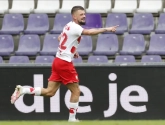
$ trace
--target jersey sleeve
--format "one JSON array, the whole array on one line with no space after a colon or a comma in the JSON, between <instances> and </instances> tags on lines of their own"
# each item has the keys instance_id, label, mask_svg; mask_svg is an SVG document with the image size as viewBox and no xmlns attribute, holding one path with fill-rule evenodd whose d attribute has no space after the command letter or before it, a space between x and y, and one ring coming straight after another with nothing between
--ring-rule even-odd
<instances>
[{"instance_id":1,"label":"jersey sleeve","mask_svg":"<svg viewBox=\"0 0 165 125\"><path fill-rule=\"evenodd\" d=\"M81 26L77 25L75 25L75 30L74 31L77 36L81 36L83 29Z\"/></svg>"}]
</instances>

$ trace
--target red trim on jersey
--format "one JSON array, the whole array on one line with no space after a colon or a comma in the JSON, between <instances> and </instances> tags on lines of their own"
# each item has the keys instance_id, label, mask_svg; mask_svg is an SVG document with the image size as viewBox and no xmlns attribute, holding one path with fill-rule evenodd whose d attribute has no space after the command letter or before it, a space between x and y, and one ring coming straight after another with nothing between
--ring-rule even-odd
<instances>
[{"instance_id":1,"label":"red trim on jersey","mask_svg":"<svg viewBox=\"0 0 165 125\"><path fill-rule=\"evenodd\" d=\"M81 35L77 40L78 42L79 44L81 40Z\"/></svg>"}]
</instances>

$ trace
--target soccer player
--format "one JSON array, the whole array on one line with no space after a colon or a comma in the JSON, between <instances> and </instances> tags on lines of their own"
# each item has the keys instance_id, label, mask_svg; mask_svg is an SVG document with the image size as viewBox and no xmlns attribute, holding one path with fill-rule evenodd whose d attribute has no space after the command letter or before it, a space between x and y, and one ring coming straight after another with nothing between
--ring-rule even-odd
<instances>
[{"instance_id":1,"label":"soccer player","mask_svg":"<svg viewBox=\"0 0 165 125\"><path fill-rule=\"evenodd\" d=\"M21 95L26 94L31 94L37 96L46 96L50 97L54 96L56 92L59 88L61 84L65 85L71 92L70 103L69 108L69 117L68 121L73 122L79 122L76 118L76 112L78 108L80 92L78 75L72 62L72 58L78 58L78 54L76 50L81 40L81 35L96 35L100 33L107 32L115 32L118 26L109 27L105 28L91 29L84 29L80 26L85 24L85 11L83 7L79 6L74 6L71 11L72 16L73 20L64 26L63 31L59 37L58 36L59 43L58 52L57 50L56 57L52 64L52 71L51 75L48 80L48 84L47 88L42 88L38 87L32 88L26 88L20 85L17 85L14 92L11 97L11 103L14 104L15 102Z\"/></svg>"}]
</instances>

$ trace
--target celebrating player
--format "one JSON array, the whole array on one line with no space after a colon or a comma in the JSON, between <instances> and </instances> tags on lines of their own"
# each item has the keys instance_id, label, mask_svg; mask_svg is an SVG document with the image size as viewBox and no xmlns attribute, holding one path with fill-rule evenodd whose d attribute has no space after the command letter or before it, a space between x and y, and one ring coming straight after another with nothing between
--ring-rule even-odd
<instances>
[{"instance_id":1,"label":"celebrating player","mask_svg":"<svg viewBox=\"0 0 165 125\"><path fill-rule=\"evenodd\" d=\"M17 85L14 92L11 97L11 103L14 104L15 102L21 95L26 94L31 94L37 96L46 96L50 97L54 96L56 92L59 88L61 84L65 85L71 92L70 103L69 108L69 117L68 121L73 122L79 122L76 118L76 113L78 108L80 92L78 75L72 62L72 58L76 58L79 56L76 50L81 40L81 35L96 35L100 33L107 32L115 32L118 26L109 27L105 28L91 29L84 29L80 26L85 24L85 17L86 19L84 7L78 6L74 6L71 11L72 16L73 20L64 26L63 31L59 37L59 45L57 53L52 65L52 71L51 75L48 80L48 84L47 88L42 88L38 87L32 88L26 88L20 85Z\"/></svg>"}]
</instances>

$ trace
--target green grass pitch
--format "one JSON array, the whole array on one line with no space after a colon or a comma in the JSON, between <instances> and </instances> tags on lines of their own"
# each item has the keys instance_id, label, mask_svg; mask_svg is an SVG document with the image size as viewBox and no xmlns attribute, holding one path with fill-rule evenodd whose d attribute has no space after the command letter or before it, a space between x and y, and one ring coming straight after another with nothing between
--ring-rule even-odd
<instances>
[{"instance_id":1,"label":"green grass pitch","mask_svg":"<svg viewBox=\"0 0 165 125\"><path fill-rule=\"evenodd\" d=\"M126 121L128 120L124 121L118 121L120 120L111 121L98 121L92 120L94 121L90 120L92 121L81 121L78 123L70 123L66 121L0 121L0 125L165 125L165 120L140 120L134 121L135 120Z\"/></svg>"}]
</instances>

